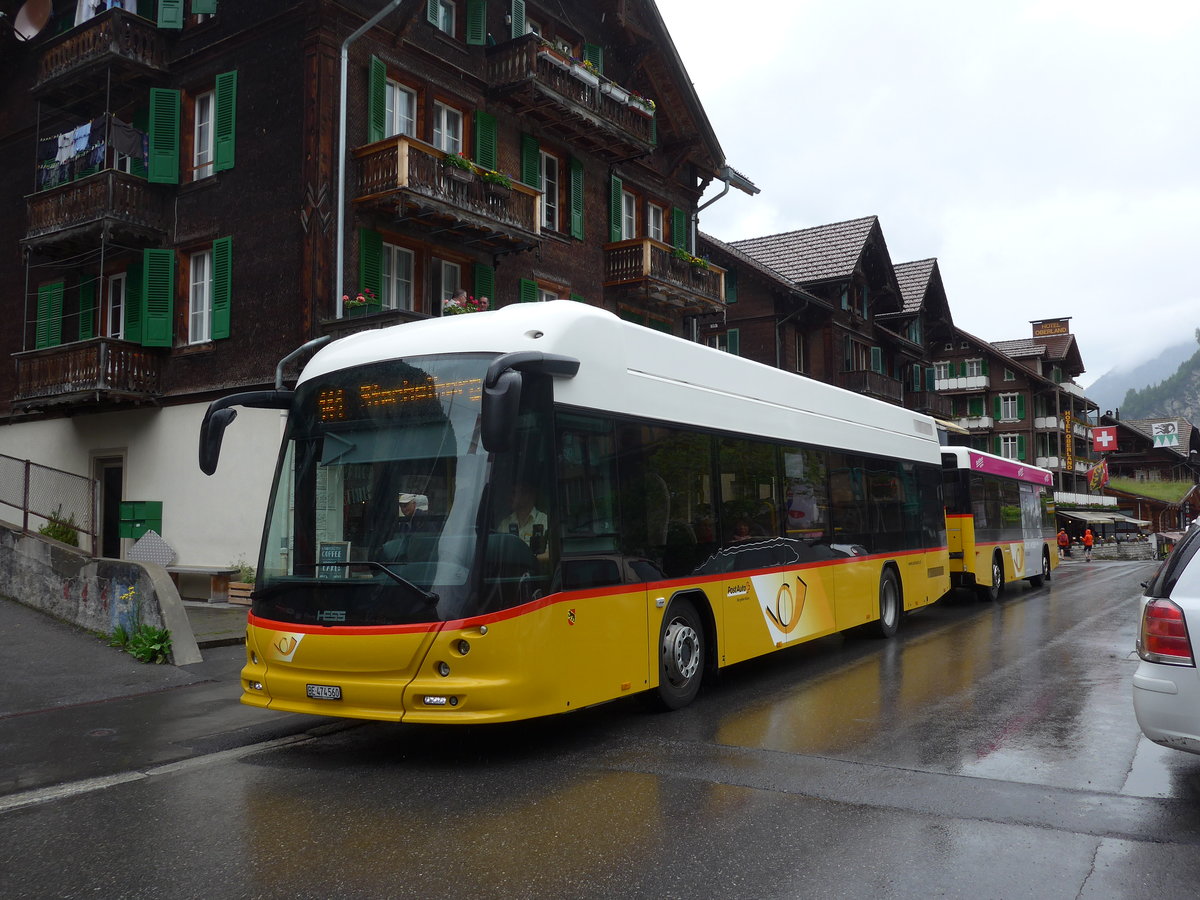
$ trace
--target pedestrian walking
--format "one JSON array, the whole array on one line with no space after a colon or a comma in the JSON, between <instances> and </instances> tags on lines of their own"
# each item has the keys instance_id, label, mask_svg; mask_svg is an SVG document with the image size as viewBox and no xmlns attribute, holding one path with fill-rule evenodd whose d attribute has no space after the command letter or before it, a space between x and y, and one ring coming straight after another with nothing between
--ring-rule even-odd
<instances>
[{"instance_id":1,"label":"pedestrian walking","mask_svg":"<svg viewBox=\"0 0 1200 900\"><path fill-rule=\"evenodd\" d=\"M1092 552L1094 541L1094 536L1089 526L1085 531L1083 537L1083 542L1085 554L1085 559L1090 562L1092 559Z\"/></svg>"},{"instance_id":2,"label":"pedestrian walking","mask_svg":"<svg viewBox=\"0 0 1200 900\"><path fill-rule=\"evenodd\" d=\"M1064 528L1061 528L1057 536L1057 541L1060 552L1060 557L1070 557L1070 539Z\"/></svg>"}]
</instances>

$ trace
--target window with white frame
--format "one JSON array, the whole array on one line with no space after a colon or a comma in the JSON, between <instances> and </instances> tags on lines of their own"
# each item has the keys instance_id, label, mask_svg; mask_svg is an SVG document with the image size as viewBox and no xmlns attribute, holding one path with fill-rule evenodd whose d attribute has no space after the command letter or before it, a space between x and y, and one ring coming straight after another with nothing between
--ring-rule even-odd
<instances>
[{"instance_id":1,"label":"window with white frame","mask_svg":"<svg viewBox=\"0 0 1200 900\"><path fill-rule=\"evenodd\" d=\"M388 79L385 88L385 137L399 135L416 136L416 96L414 91L396 82Z\"/></svg>"},{"instance_id":2,"label":"window with white frame","mask_svg":"<svg viewBox=\"0 0 1200 900\"><path fill-rule=\"evenodd\" d=\"M560 201L559 158L540 150L540 167L543 195L541 228L555 231L560 230Z\"/></svg>"},{"instance_id":3,"label":"window with white frame","mask_svg":"<svg viewBox=\"0 0 1200 900\"><path fill-rule=\"evenodd\" d=\"M935 380L947 380L951 378L951 362L934 362Z\"/></svg>"},{"instance_id":4,"label":"window with white frame","mask_svg":"<svg viewBox=\"0 0 1200 900\"><path fill-rule=\"evenodd\" d=\"M539 287L538 294L538 300L541 302L547 302L559 299L559 294L556 290Z\"/></svg>"},{"instance_id":5,"label":"window with white frame","mask_svg":"<svg viewBox=\"0 0 1200 900\"><path fill-rule=\"evenodd\" d=\"M455 34L455 16L456 10L454 0L435 0L437 20L436 27L441 31L452 36Z\"/></svg>"},{"instance_id":6,"label":"window with white frame","mask_svg":"<svg viewBox=\"0 0 1200 900\"><path fill-rule=\"evenodd\" d=\"M433 296L440 305L452 297L461 288L461 268L459 264L445 260L434 258L432 262Z\"/></svg>"},{"instance_id":7,"label":"window with white frame","mask_svg":"<svg viewBox=\"0 0 1200 900\"><path fill-rule=\"evenodd\" d=\"M108 283L105 336L119 339L124 336L124 324L126 296L126 273L120 273L110 277Z\"/></svg>"},{"instance_id":8,"label":"window with white frame","mask_svg":"<svg viewBox=\"0 0 1200 900\"><path fill-rule=\"evenodd\" d=\"M635 195L623 190L622 195L621 236L622 240L628 240L637 237L637 199Z\"/></svg>"},{"instance_id":9,"label":"window with white frame","mask_svg":"<svg viewBox=\"0 0 1200 900\"><path fill-rule=\"evenodd\" d=\"M1010 459L1019 459L1019 435L1000 435L1000 456Z\"/></svg>"},{"instance_id":10,"label":"window with white frame","mask_svg":"<svg viewBox=\"0 0 1200 900\"><path fill-rule=\"evenodd\" d=\"M1000 394L1000 419L1003 421L1017 421L1019 418L1019 394Z\"/></svg>"},{"instance_id":11,"label":"window with white frame","mask_svg":"<svg viewBox=\"0 0 1200 900\"><path fill-rule=\"evenodd\" d=\"M462 152L463 116L459 110L440 102L434 102L434 121L433 142L435 147L447 153L454 154Z\"/></svg>"},{"instance_id":12,"label":"window with white frame","mask_svg":"<svg viewBox=\"0 0 1200 900\"><path fill-rule=\"evenodd\" d=\"M190 288L189 293L188 338L189 345L211 341L212 295L212 251L206 250L191 255L189 269Z\"/></svg>"},{"instance_id":13,"label":"window with white frame","mask_svg":"<svg viewBox=\"0 0 1200 900\"><path fill-rule=\"evenodd\" d=\"M978 377L983 375L983 363L982 359L968 359L966 362L966 377Z\"/></svg>"},{"instance_id":14,"label":"window with white frame","mask_svg":"<svg viewBox=\"0 0 1200 900\"><path fill-rule=\"evenodd\" d=\"M1003 377L1006 382L1016 380L1015 374L1011 369L1005 368Z\"/></svg>"},{"instance_id":15,"label":"window with white frame","mask_svg":"<svg viewBox=\"0 0 1200 900\"><path fill-rule=\"evenodd\" d=\"M808 370L806 339L805 333L800 332L796 332L795 337L795 371L799 373L806 373Z\"/></svg>"},{"instance_id":16,"label":"window with white frame","mask_svg":"<svg viewBox=\"0 0 1200 900\"><path fill-rule=\"evenodd\" d=\"M194 139L193 162L193 180L199 180L213 175L214 147L214 135L213 120L214 98L213 92L207 92L194 97Z\"/></svg>"},{"instance_id":17,"label":"window with white frame","mask_svg":"<svg viewBox=\"0 0 1200 900\"><path fill-rule=\"evenodd\" d=\"M650 202L647 206L647 236L659 242L664 242L664 208Z\"/></svg>"},{"instance_id":18,"label":"window with white frame","mask_svg":"<svg viewBox=\"0 0 1200 900\"><path fill-rule=\"evenodd\" d=\"M384 243L382 257L382 289L381 306L387 309L413 310L413 279L414 257L412 251L395 245Z\"/></svg>"}]
</instances>

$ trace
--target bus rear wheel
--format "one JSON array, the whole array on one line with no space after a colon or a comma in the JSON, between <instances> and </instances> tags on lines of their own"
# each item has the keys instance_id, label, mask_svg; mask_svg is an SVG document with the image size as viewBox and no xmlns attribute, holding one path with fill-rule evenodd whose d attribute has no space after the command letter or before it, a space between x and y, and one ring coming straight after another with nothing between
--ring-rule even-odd
<instances>
[{"instance_id":1,"label":"bus rear wheel","mask_svg":"<svg viewBox=\"0 0 1200 900\"><path fill-rule=\"evenodd\" d=\"M689 600L678 600L671 604L664 619L660 637L659 684L653 697L661 709L672 710L684 707L694 699L699 690L705 667L705 636L703 623L694 605Z\"/></svg>"},{"instance_id":2,"label":"bus rear wheel","mask_svg":"<svg viewBox=\"0 0 1200 900\"><path fill-rule=\"evenodd\" d=\"M992 602L998 600L1004 588L1004 580L1003 565L1000 555L997 553L993 555L990 570L990 583L986 585L978 585L978 591L981 600Z\"/></svg>"},{"instance_id":3,"label":"bus rear wheel","mask_svg":"<svg viewBox=\"0 0 1200 900\"><path fill-rule=\"evenodd\" d=\"M1041 570L1040 574L1029 578L1030 585L1035 588L1040 587L1051 577L1051 567L1049 554L1049 550L1043 549L1042 557Z\"/></svg>"},{"instance_id":4,"label":"bus rear wheel","mask_svg":"<svg viewBox=\"0 0 1200 900\"><path fill-rule=\"evenodd\" d=\"M893 637L898 632L902 610L901 593L897 578L893 570L885 569L881 576L879 591L879 618L875 626L876 635L885 639Z\"/></svg>"}]
</instances>

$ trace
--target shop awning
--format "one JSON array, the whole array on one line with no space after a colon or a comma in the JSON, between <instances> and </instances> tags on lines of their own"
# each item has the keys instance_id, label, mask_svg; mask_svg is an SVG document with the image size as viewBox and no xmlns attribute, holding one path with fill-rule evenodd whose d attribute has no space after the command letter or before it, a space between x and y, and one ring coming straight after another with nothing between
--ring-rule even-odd
<instances>
[{"instance_id":1,"label":"shop awning","mask_svg":"<svg viewBox=\"0 0 1200 900\"><path fill-rule=\"evenodd\" d=\"M1073 510L1069 511L1058 509L1058 514L1068 517L1090 524L1113 524L1115 520L1114 516L1120 514L1102 514L1084 511Z\"/></svg>"},{"instance_id":2,"label":"shop awning","mask_svg":"<svg viewBox=\"0 0 1200 900\"><path fill-rule=\"evenodd\" d=\"M1124 522L1133 524L1139 527L1145 527L1151 524L1151 522L1147 520L1141 520L1127 516L1123 514L1113 514L1112 517L1116 522Z\"/></svg>"}]
</instances>

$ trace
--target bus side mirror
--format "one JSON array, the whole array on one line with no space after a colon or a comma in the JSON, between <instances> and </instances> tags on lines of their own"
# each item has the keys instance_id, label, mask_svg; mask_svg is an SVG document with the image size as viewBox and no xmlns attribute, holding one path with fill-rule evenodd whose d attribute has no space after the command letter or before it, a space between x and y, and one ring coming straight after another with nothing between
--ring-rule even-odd
<instances>
[{"instance_id":1,"label":"bus side mirror","mask_svg":"<svg viewBox=\"0 0 1200 900\"><path fill-rule=\"evenodd\" d=\"M503 452L511 448L518 415L524 376L518 371L509 369L500 373L491 387L485 386L482 401L481 418L481 437L484 449L490 452Z\"/></svg>"},{"instance_id":2,"label":"bus side mirror","mask_svg":"<svg viewBox=\"0 0 1200 900\"><path fill-rule=\"evenodd\" d=\"M230 408L225 408L214 411L210 409L206 414L201 427L199 450L199 464L202 471L207 475L213 475L217 468L224 431L237 415L237 410Z\"/></svg>"}]
</instances>

